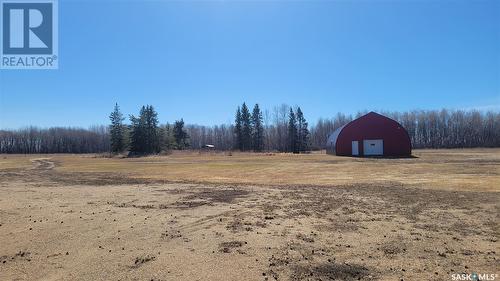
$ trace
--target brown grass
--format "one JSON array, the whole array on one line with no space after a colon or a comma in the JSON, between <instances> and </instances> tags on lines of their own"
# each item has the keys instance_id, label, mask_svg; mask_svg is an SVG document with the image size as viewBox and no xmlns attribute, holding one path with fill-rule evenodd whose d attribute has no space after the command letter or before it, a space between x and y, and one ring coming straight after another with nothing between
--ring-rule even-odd
<instances>
[{"instance_id":1,"label":"brown grass","mask_svg":"<svg viewBox=\"0 0 500 281\"><path fill-rule=\"evenodd\" d=\"M290 280L451 280L451 274L470 273L498 273L500 227L498 217L500 210L500 149L471 149L467 150L419 150L414 153L419 158L399 159L377 159L345 158L319 154L303 155L274 154L200 155L196 153L179 153L169 156L126 159L112 159L86 155L0 155L0 280L215 280L219 281Z\"/></svg>"},{"instance_id":2,"label":"brown grass","mask_svg":"<svg viewBox=\"0 0 500 281\"><path fill-rule=\"evenodd\" d=\"M456 190L496 191L500 190L500 149L466 149L462 150L414 150L415 158L393 159L377 159L340 157L317 153L304 155L282 154L259 154L233 153L232 157L224 153L216 154L202 154L195 152L182 152L167 156L157 156L138 158L106 158L89 155L5 155L0 160L1 169L30 167L35 158L46 158L56 163L56 171L64 173L79 174L89 177L103 173L120 175L119 177L127 179L173 182L186 182L220 184L275 185L289 186L296 185L328 186L361 183L377 183L390 182L415 185L425 188Z\"/></svg>"}]
</instances>

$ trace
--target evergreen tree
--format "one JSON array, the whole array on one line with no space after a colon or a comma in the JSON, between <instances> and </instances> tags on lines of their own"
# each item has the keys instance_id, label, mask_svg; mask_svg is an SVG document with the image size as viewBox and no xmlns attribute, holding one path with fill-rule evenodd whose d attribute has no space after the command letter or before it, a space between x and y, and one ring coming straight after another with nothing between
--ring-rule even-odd
<instances>
[{"instance_id":1,"label":"evergreen tree","mask_svg":"<svg viewBox=\"0 0 500 281\"><path fill-rule=\"evenodd\" d=\"M154 109L152 105L142 106L140 111L139 118L132 115L130 117L131 124L130 133L130 140L131 152L143 154L156 153L160 151L160 136L159 132L157 114Z\"/></svg>"},{"instance_id":2,"label":"evergreen tree","mask_svg":"<svg viewBox=\"0 0 500 281\"><path fill-rule=\"evenodd\" d=\"M252 114L252 142L253 150L257 152L259 152L263 150L264 144L264 139L263 118L262 113L260 109L258 104L255 104Z\"/></svg>"},{"instance_id":3,"label":"evergreen tree","mask_svg":"<svg viewBox=\"0 0 500 281\"><path fill-rule=\"evenodd\" d=\"M130 151L133 153L143 153L144 145L143 123L140 119L140 115L139 117L135 117L134 115L130 115L130 123L131 121L129 132L130 130Z\"/></svg>"},{"instance_id":4,"label":"evergreen tree","mask_svg":"<svg viewBox=\"0 0 500 281\"><path fill-rule=\"evenodd\" d=\"M159 123L156 111L154 109L152 105L147 105L146 108L145 118L146 124L145 122L146 144L146 153L156 153L160 152L160 140L159 129L158 125Z\"/></svg>"},{"instance_id":5,"label":"evergreen tree","mask_svg":"<svg viewBox=\"0 0 500 281\"><path fill-rule=\"evenodd\" d=\"M164 151L169 151L177 148L177 144L175 139L173 127L171 124L167 123L166 125L162 127L160 131L161 133L161 149Z\"/></svg>"},{"instance_id":6,"label":"evergreen tree","mask_svg":"<svg viewBox=\"0 0 500 281\"><path fill-rule=\"evenodd\" d=\"M251 149L252 140L251 139L252 130L251 121L251 116L248 108L245 103L242 104L241 113L241 133L242 147L242 151L247 151Z\"/></svg>"},{"instance_id":7,"label":"evergreen tree","mask_svg":"<svg viewBox=\"0 0 500 281\"><path fill-rule=\"evenodd\" d=\"M123 123L124 118L121 112L117 103L116 103L113 111L109 117L111 122L110 129L110 142L111 152L116 153L121 152L125 150L124 131L124 127Z\"/></svg>"},{"instance_id":8,"label":"evergreen tree","mask_svg":"<svg viewBox=\"0 0 500 281\"><path fill-rule=\"evenodd\" d=\"M309 150L309 135L308 124L304 117L303 113L300 108L299 106L297 109L296 117L297 123L297 141L298 149L296 149L300 152L304 152Z\"/></svg>"},{"instance_id":9,"label":"evergreen tree","mask_svg":"<svg viewBox=\"0 0 500 281\"><path fill-rule=\"evenodd\" d=\"M242 133L242 128L241 111L239 105L235 116L235 121L234 132L236 141L234 147L236 149L243 150Z\"/></svg>"},{"instance_id":10,"label":"evergreen tree","mask_svg":"<svg viewBox=\"0 0 500 281\"><path fill-rule=\"evenodd\" d=\"M288 134L289 152L298 153L297 146L297 121L295 115L295 114L292 108L290 108L289 115L288 130Z\"/></svg>"},{"instance_id":11,"label":"evergreen tree","mask_svg":"<svg viewBox=\"0 0 500 281\"><path fill-rule=\"evenodd\" d=\"M174 125L174 135L175 141L177 145L177 148L182 150L182 149L189 147L189 140L188 142L189 137L187 133L184 128L184 123L183 119L176 121Z\"/></svg>"}]
</instances>

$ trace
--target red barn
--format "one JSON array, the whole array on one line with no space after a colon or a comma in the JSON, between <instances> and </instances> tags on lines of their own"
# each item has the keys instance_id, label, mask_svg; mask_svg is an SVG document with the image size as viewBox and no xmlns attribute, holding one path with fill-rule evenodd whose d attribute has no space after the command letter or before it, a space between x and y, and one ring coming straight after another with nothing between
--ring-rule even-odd
<instances>
[{"instance_id":1,"label":"red barn","mask_svg":"<svg viewBox=\"0 0 500 281\"><path fill-rule=\"evenodd\" d=\"M371 112L339 128L330 135L327 142L327 153L342 156L378 156L401 157L407 157L411 155L411 143L410 138L406 130L398 122L394 120L374 112Z\"/></svg>"}]
</instances>

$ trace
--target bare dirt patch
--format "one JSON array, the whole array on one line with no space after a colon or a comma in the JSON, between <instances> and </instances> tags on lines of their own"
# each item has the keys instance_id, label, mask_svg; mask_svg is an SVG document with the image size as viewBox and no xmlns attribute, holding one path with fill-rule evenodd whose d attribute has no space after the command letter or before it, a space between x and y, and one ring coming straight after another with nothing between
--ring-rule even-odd
<instances>
[{"instance_id":1,"label":"bare dirt patch","mask_svg":"<svg viewBox=\"0 0 500 281\"><path fill-rule=\"evenodd\" d=\"M200 190L198 190L194 193L190 195L185 197L185 199L190 200L197 199L202 200L209 201L213 203L231 203L235 200L242 197L248 195L249 191L247 190L235 188L229 189L222 189L207 188Z\"/></svg>"},{"instance_id":2,"label":"bare dirt patch","mask_svg":"<svg viewBox=\"0 0 500 281\"><path fill-rule=\"evenodd\" d=\"M459 153L423 152L418 159L394 160L401 169L395 169L387 159L352 160L329 158L330 163L318 156L271 156L267 158L289 161L283 166L271 160L276 169L268 171L265 164L253 172L255 162L263 161L246 155L234 157L243 164L236 167L222 165L226 169L237 169L241 173L241 183L199 183L198 180L211 180L204 170L190 183L177 183L149 174L140 176L126 172L121 166L115 166L112 171L104 171L124 159L85 158L81 163L75 156L37 157L50 160L53 164L21 158L19 166L11 159L5 160L8 166L0 169L0 238L0 280L267 280L413 280L449 280L452 273L473 272L494 272L498 269L500 193L490 187L498 181L496 156L468 151ZM362 167L357 172L365 172L377 165L385 165L387 175L381 180L368 182L364 175L343 182L330 174L307 184L297 177L301 175L307 178L317 163L324 165L348 165L339 169ZM429 179L442 173L461 179L466 169L455 170L457 163L469 165L470 171L463 180L470 185L468 190L452 181L444 183ZM162 166L165 162L179 164L181 159L146 159L132 159L136 165ZM183 165L221 165L225 162L220 159L203 159L198 164L193 157L183 158ZM277 185L274 175L293 172L297 173ZM249 185L247 178L255 178L257 183L269 179L268 184ZM419 174L426 181L416 181L407 174ZM88 159L97 161L98 167L92 172ZM177 174L176 180L192 180L181 175ZM324 185L325 177L332 177L330 185ZM299 164L305 166L300 173L294 167ZM163 173L177 173L177 168ZM377 169L370 177L377 177Z\"/></svg>"},{"instance_id":3,"label":"bare dirt patch","mask_svg":"<svg viewBox=\"0 0 500 281\"><path fill-rule=\"evenodd\" d=\"M223 242L219 244L219 251L225 253L229 253L234 249L236 249L242 247L245 243L246 242L238 241L231 241L227 242Z\"/></svg>"}]
</instances>

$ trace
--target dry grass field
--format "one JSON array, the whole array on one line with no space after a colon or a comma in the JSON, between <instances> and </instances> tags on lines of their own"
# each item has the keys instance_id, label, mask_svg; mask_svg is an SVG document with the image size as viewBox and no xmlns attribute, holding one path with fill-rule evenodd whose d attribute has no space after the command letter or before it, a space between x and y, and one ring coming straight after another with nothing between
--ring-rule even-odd
<instances>
[{"instance_id":1,"label":"dry grass field","mask_svg":"<svg viewBox=\"0 0 500 281\"><path fill-rule=\"evenodd\" d=\"M167 156L119 159L90 155L0 155L0 280L452 280L452 274L477 272L498 274L500 267L499 252L500 218L500 149L470 149L466 150L416 150L412 159L371 159L339 157L322 154L295 155L287 154L202 154L194 152L177 153Z\"/></svg>"}]
</instances>

